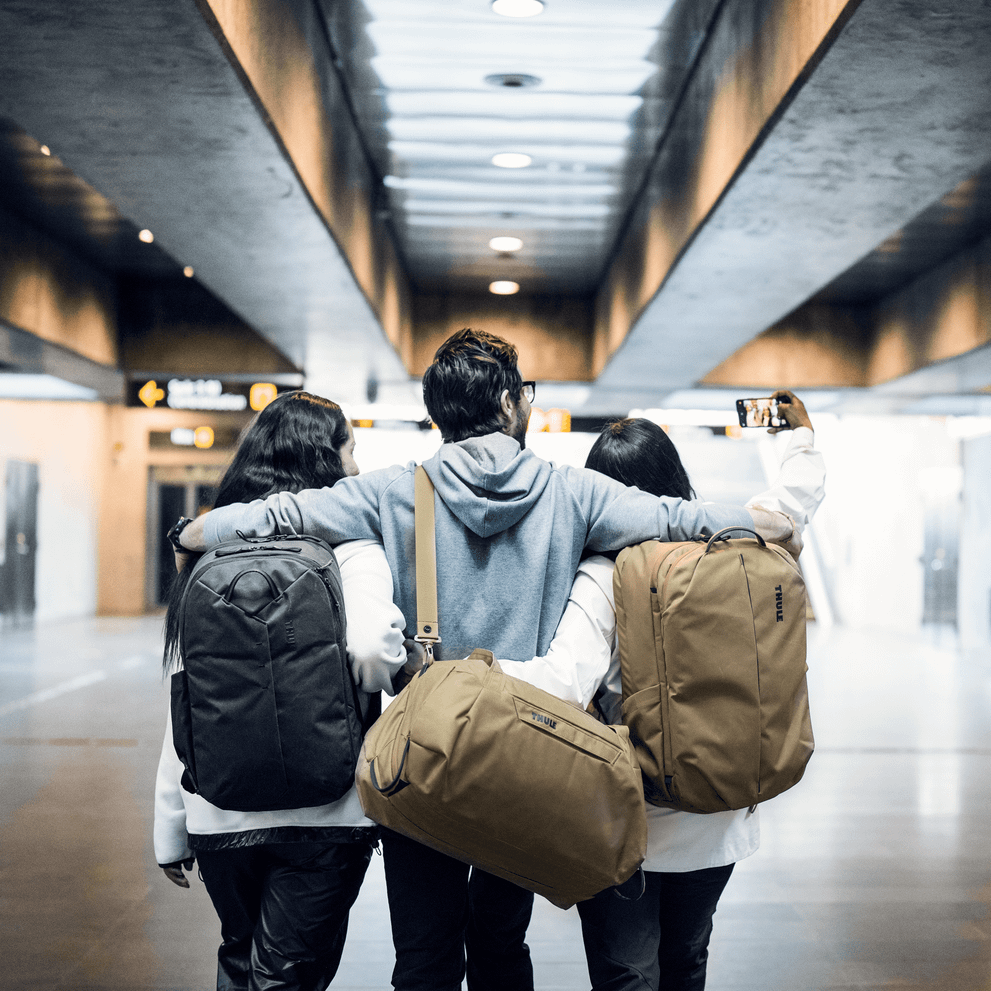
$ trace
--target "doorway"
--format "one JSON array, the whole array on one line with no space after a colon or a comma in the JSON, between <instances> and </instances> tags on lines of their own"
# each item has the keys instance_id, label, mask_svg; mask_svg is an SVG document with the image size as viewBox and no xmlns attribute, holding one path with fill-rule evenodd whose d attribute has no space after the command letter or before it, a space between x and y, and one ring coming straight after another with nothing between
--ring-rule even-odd
<instances>
[{"instance_id":1,"label":"doorway","mask_svg":"<svg viewBox=\"0 0 991 991\"><path fill-rule=\"evenodd\" d=\"M146 580L146 603L149 609L158 609L167 604L169 590L175 574L173 550L167 536L168 529L182 516L194 518L212 508L224 466L194 466L172 467L155 466L150 469L148 508L148 564Z\"/></svg>"},{"instance_id":2,"label":"doorway","mask_svg":"<svg viewBox=\"0 0 991 991\"><path fill-rule=\"evenodd\" d=\"M5 625L20 625L29 623L33 617L36 605L35 588L39 478L38 464L11 459L6 462L5 477L5 519L3 552L0 570L0 609Z\"/></svg>"}]
</instances>

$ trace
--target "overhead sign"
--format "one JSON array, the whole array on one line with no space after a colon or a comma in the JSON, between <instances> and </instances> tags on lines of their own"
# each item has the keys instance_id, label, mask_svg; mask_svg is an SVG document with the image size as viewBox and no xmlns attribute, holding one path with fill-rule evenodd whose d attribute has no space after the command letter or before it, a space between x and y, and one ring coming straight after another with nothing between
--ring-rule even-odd
<instances>
[{"instance_id":1,"label":"overhead sign","mask_svg":"<svg viewBox=\"0 0 991 991\"><path fill-rule=\"evenodd\" d=\"M202 451L217 450L228 450L236 446L240 430L235 428L205 425L194 427L175 427L170 430L154 431L149 432L149 448L155 450L197 449Z\"/></svg>"},{"instance_id":2,"label":"overhead sign","mask_svg":"<svg viewBox=\"0 0 991 991\"><path fill-rule=\"evenodd\" d=\"M127 401L130 406L143 406L150 409L167 408L178 410L217 411L240 411L264 409L279 393L280 387L272 383L261 381L253 383L232 382L217 378L200 378L196 379L172 377L161 381L154 379L129 381Z\"/></svg>"}]
</instances>

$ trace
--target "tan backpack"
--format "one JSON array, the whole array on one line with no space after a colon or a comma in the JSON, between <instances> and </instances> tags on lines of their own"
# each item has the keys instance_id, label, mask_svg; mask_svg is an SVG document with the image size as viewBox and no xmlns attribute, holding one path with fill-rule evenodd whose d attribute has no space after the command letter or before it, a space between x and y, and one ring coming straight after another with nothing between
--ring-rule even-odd
<instances>
[{"instance_id":1,"label":"tan backpack","mask_svg":"<svg viewBox=\"0 0 991 991\"><path fill-rule=\"evenodd\" d=\"M798 566L788 553L758 536L728 539L724 529L705 542L664 543L652 540L620 551L613 576L622 678L623 722L630 730L644 776L647 802L703 814L751 807L785 791L800 781L814 748L806 680L806 593Z\"/></svg>"},{"instance_id":2,"label":"tan backpack","mask_svg":"<svg viewBox=\"0 0 991 991\"><path fill-rule=\"evenodd\" d=\"M401 691L366 735L356 775L359 797L366 815L374 821L441 852L513 882L565 909L637 874L646 851L646 822L640 771L626 727L604 725L587 712L503 672L490 651L476 650L468 659L432 661ZM429 646L439 639L433 554L433 489L421 467L416 476L418 640Z\"/></svg>"}]
</instances>

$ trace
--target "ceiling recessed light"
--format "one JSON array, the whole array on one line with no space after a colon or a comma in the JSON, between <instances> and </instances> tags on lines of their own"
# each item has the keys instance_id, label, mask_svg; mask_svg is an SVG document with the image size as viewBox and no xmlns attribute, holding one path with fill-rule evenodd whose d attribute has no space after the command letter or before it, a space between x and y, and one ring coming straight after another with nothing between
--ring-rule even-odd
<instances>
[{"instance_id":1,"label":"ceiling recessed light","mask_svg":"<svg viewBox=\"0 0 991 991\"><path fill-rule=\"evenodd\" d=\"M147 229L142 229L138 234L139 240L145 243L152 243L154 240L154 236L152 232Z\"/></svg>"},{"instance_id":2,"label":"ceiling recessed light","mask_svg":"<svg viewBox=\"0 0 991 991\"><path fill-rule=\"evenodd\" d=\"M522 168L530 165L532 161L531 157L525 154L519 153L498 153L492 157L491 161L493 165L503 168Z\"/></svg>"},{"instance_id":3,"label":"ceiling recessed light","mask_svg":"<svg viewBox=\"0 0 991 991\"><path fill-rule=\"evenodd\" d=\"M520 250L523 246L523 242L520 238L509 236L498 236L492 238L489 242L489 246L492 250L502 252L512 252Z\"/></svg>"},{"instance_id":4,"label":"ceiling recessed light","mask_svg":"<svg viewBox=\"0 0 991 991\"><path fill-rule=\"evenodd\" d=\"M192 278L194 274L194 268L188 265L184 267L183 272L184 276L188 278Z\"/></svg>"},{"instance_id":5,"label":"ceiling recessed light","mask_svg":"<svg viewBox=\"0 0 991 991\"><path fill-rule=\"evenodd\" d=\"M41 145L39 150L42 154L46 156L50 156L51 154L50 148L46 145Z\"/></svg>"},{"instance_id":6,"label":"ceiling recessed light","mask_svg":"<svg viewBox=\"0 0 991 991\"><path fill-rule=\"evenodd\" d=\"M544 4L539 0L493 0L491 7L494 12L503 16L520 18L538 15L544 10Z\"/></svg>"},{"instance_id":7,"label":"ceiling recessed light","mask_svg":"<svg viewBox=\"0 0 991 991\"><path fill-rule=\"evenodd\" d=\"M489 291L494 294L503 295L511 295L517 293L520 287L518 283L511 281L494 281L489 286Z\"/></svg>"}]
</instances>

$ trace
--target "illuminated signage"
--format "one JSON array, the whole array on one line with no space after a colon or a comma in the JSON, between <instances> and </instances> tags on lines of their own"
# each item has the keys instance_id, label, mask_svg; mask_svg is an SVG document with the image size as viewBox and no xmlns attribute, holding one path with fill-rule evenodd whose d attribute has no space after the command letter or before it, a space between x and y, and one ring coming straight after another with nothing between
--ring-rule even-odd
<instances>
[{"instance_id":1,"label":"illuminated signage","mask_svg":"<svg viewBox=\"0 0 991 991\"><path fill-rule=\"evenodd\" d=\"M216 378L188 378L170 377L162 380L152 379L131 380L128 387L128 405L136 406L140 405L150 409L168 408L178 410L236 412L263 409L279 395L280 387L275 384L263 381L252 383L231 382Z\"/></svg>"},{"instance_id":2,"label":"illuminated signage","mask_svg":"<svg viewBox=\"0 0 991 991\"><path fill-rule=\"evenodd\" d=\"M149 432L149 448L156 450L173 450L178 449L206 451L215 450L229 450L236 446L239 434L237 429L230 427L214 427L207 424L195 427L178 427L167 430Z\"/></svg>"},{"instance_id":3,"label":"illuminated signage","mask_svg":"<svg viewBox=\"0 0 991 991\"><path fill-rule=\"evenodd\" d=\"M570 411L556 408L545 411L537 407L532 407L528 427L528 432L548 432L555 433L571 431L571 416Z\"/></svg>"}]
</instances>

